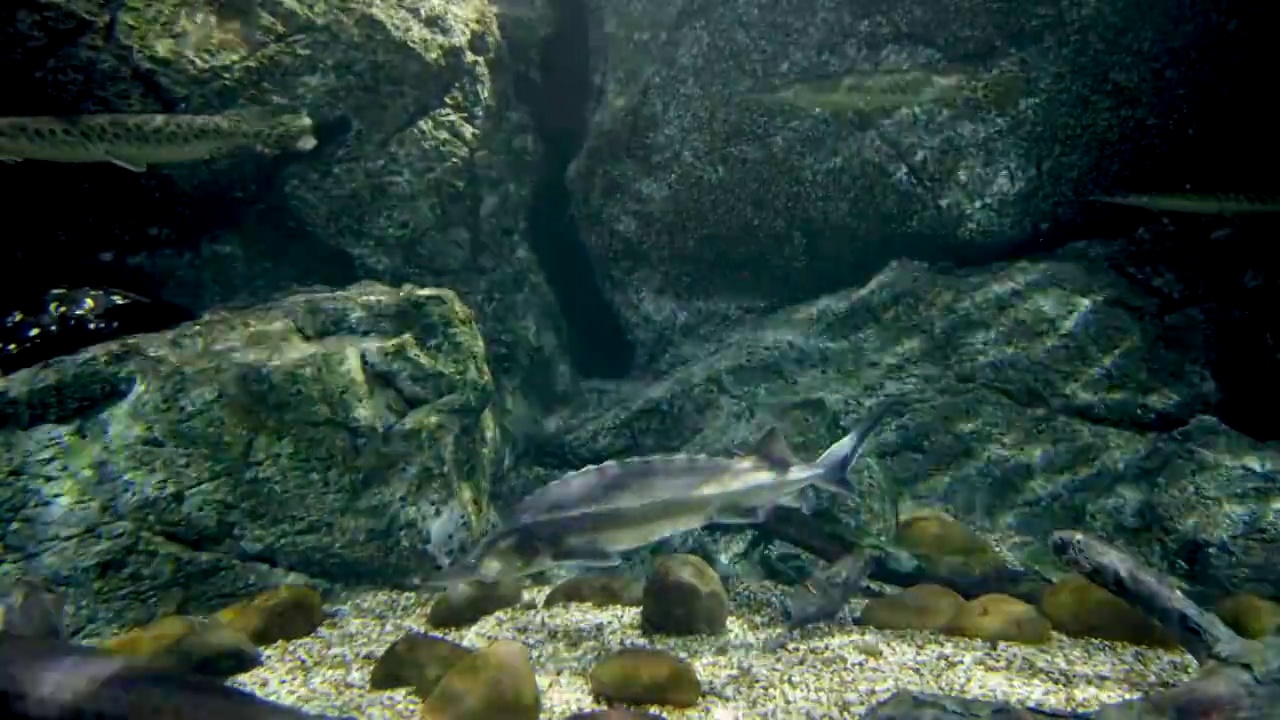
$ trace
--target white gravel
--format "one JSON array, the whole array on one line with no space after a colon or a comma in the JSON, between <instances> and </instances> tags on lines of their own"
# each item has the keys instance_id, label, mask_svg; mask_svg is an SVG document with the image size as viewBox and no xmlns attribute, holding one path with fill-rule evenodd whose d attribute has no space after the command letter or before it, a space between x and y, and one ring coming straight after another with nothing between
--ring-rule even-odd
<instances>
[{"instance_id":1,"label":"white gravel","mask_svg":"<svg viewBox=\"0 0 1280 720\"><path fill-rule=\"evenodd\" d=\"M320 713L353 716L370 720L417 720L419 701L406 689L377 692L367 690L369 672L384 649L408 631L435 633L473 648L498 639L517 639L530 647L543 697L543 718L554 720L594 706L586 676L594 662L610 651L627 645L665 648L694 663L703 682L704 700L693 709L647 708L669 718L813 718L854 717L899 689L996 700L1057 710L1087 710L1183 681L1195 675L1196 663L1184 653L1060 636L1041 646L986 642L911 631L887 632L853 625L846 614L832 624L812 626L787 637L781 625L781 588L759 584L735 592L728 633L720 637L648 638L639 632L639 608L563 605L544 610L533 608L548 588L530 588L523 607L505 610L460 630L434 630L424 623L430 597L405 592L370 591L343 598L332 617L313 636L264 648L265 665L232 681L269 698Z\"/></svg>"}]
</instances>

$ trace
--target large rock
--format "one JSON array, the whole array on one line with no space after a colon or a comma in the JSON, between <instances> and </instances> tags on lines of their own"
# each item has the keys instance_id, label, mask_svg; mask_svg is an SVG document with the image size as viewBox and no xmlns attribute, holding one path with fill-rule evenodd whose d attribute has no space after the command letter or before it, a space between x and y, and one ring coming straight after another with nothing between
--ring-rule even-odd
<instances>
[{"instance_id":1,"label":"large rock","mask_svg":"<svg viewBox=\"0 0 1280 720\"><path fill-rule=\"evenodd\" d=\"M871 441L852 477L866 489L863 501L848 504L824 493L824 501L862 529L893 528L891 496L901 493L901 504L941 508L1029 560L1047 556L1041 540L1055 527L1084 527L1124 544L1152 564L1211 592L1246 589L1266 596L1280 592L1280 574L1268 559L1280 530L1275 514L1261 510L1275 492L1280 449L1249 440L1207 416L1215 397L1202 350L1203 325L1196 311L1159 315L1157 306L1109 270L1104 244L981 270L943 272L915 262L895 262L863 288L836 293L777 313L715 340L692 340L664 361L661 380L602 391L563 423L563 438L546 452L548 461L566 469L616 456L683 450L722 453L746 447L770 423L779 423L801 457L813 457L885 397L899 397L908 403Z\"/></svg>"},{"instance_id":2,"label":"large rock","mask_svg":"<svg viewBox=\"0 0 1280 720\"><path fill-rule=\"evenodd\" d=\"M1241 3L1152 4L1133 0L1115 2L930 0L906 3L895 0L575 0L562 6L587 5L601 31L592 62L599 79L587 143L570 176L577 216L609 290L651 358L663 345L708 325L862 283L894 257L970 261L1003 256L1052 215L1055 202L1103 193L1178 187L1168 173L1204 188L1204 177L1185 167L1199 138L1232 135L1208 129L1228 102L1219 85L1246 67ZM827 93L841 77L854 80L845 93ZM1164 168L1145 176L1137 168Z\"/></svg>"},{"instance_id":3,"label":"large rock","mask_svg":"<svg viewBox=\"0 0 1280 720\"><path fill-rule=\"evenodd\" d=\"M306 111L318 122L321 146L305 156L267 159L247 154L213 162L155 166L138 175L113 166L24 163L2 168L7 185L20 190L14 204L52 197L77 212L48 215L35 230L0 251L27 270L23 278L53 283L102 282L170 300L199 313L221 305L263 302L302 286L341 287L362 279L454 289L476 313L507 390L522 389L534 405L559 398L570 381L557 308L523 236L539 147L531 122L511 92L511 77L533 63L533 42L508 43L489 0L326 0L304 3L264 0L254 3L252 35L217 27L214 1L130 0L107 4L77 0L18 0L0 14L0 63L21 82L3 101L2 115L67 115L96 112L216 112L261 107Z\"/></svg>"},{"instance_id":4,"label":"large rock","mask_svg":"<svg viewBox=\"0 0 1280 720\"><path fill-rule=\"evenodd\" d=\"M455 294L446 290L387 287L366 282L339 292L303 293L275 303L213 315L170 331L107 343L0 380L0 470L6 478L0 500L4 552L0 575L43 575L67 594L75 625L140 624L155 610L153 599L181 591L184 612L216 608L256 587L309 577L330 582L401 584L428 571L490 524L489 483L506 448L493 405L495 390L474 316ZM428 547L438 538L450 538L451 548Z\"/></svg>"}]
</instances>

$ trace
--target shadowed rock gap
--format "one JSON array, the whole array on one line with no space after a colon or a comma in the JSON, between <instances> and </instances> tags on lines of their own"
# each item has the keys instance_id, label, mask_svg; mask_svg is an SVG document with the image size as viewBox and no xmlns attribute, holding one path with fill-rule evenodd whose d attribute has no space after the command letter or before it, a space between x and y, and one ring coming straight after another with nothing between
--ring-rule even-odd
<instances>
[{"instance_id":1,"label":"shadowed rock gap","mask_svg":"<svg viewBox=\"0 0 1280 720\"><path fill-rule=\"evenodd\" d=\"M589 12L584 0L557 0L554 4L554 26L539 46L540 82L535 95L529 99L543 148L540 166L528 214L528 234L530 246L555 297L567 328L569 349L574 366L583 376L597 378L624 378L631 370L636 349L614 306L605 295L572 213L571 198L565 179L567 169L585 143L592 87L589 50Z\"/></svg>"}]
</instances>

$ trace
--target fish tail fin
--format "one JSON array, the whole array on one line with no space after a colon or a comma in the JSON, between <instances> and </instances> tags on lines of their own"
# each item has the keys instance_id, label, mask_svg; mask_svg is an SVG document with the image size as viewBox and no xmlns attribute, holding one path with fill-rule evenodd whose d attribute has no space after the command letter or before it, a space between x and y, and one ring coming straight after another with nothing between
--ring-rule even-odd
<instances>
[{"instance_id":1,"label":"fish tail fin","mask_svg":"<svg viewBox=\"0 0 1280 720\"><path fill-rule=\"evenodd\" d=\"M813 464L822 471L815 483L826 489L845 495L855 495L857 491L847 476L849 470L860 456L868 438L883 421L890 411L900 404L895 400L890 400L882 403L865 418L851 432L829 447Z\"/></svg>"}]
</instances>

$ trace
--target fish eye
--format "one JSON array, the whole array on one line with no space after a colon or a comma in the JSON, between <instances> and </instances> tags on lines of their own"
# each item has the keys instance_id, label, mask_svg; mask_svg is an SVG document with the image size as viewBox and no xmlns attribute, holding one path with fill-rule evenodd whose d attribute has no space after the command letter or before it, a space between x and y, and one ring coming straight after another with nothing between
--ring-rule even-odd
<instances>
[{"instance_id":1,"label":"fish eye","mask_svg":"<svg viewBox=\"0 0 1280 720\"><path fill-rule=\"evenodd\" d=\"M480 575L488 579L491 579L497 576L501 570L502 564L498 559L490 557L483 560L478 569Z\"/></svg>"}]
</instances>

